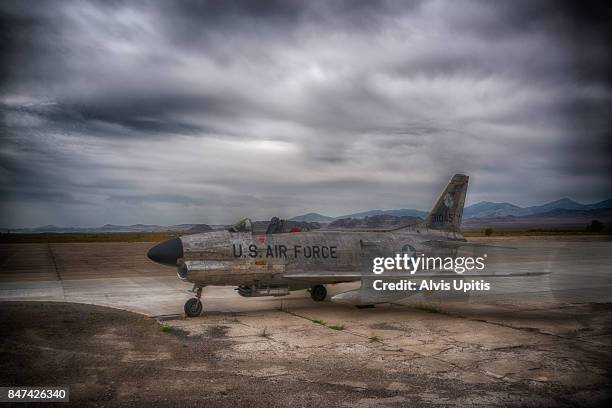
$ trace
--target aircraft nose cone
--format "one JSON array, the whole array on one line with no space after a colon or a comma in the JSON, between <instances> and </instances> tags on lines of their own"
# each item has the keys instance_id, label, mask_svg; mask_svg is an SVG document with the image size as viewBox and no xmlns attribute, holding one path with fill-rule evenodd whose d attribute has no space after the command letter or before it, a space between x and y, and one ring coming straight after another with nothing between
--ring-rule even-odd
<instances>
[{"instance_id":1,"label":"aircraft nose cone","mask_svg":"<svg viewBox=\"0 0 612 408\"><path fill-rule=\"evenodd\" d=\"M176 266L178 259L183 257L183 247L180 238L174 238L160 243L150 249L147 254L148 258L157 263L169 266Z\"/></svg>"}]
</instances>

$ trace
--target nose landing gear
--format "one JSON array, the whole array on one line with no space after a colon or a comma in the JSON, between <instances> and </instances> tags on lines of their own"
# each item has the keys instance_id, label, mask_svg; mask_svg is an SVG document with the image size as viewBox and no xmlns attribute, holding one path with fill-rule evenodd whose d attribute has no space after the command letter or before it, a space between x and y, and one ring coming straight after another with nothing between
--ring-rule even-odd
<instances>
[{"instance_id":1,"label":"nose landing gear","mask_svg":"<svg viewBox=\"0 0 612 408\"><path fill-rule=\"evenodd\" d=\"M202 291L202 287L198 287L194 286L193 291L196 297L188 300L187 301L184 306L184 311L187 317L198 317L201 313L203 308L202 303L200 300Z\"/></svg>"}]
</instances>

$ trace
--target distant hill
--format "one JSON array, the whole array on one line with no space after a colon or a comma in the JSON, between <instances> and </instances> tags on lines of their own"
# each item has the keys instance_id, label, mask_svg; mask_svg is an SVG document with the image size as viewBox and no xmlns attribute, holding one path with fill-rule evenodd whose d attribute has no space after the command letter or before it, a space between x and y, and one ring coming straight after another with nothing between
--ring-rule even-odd
<instances>
[{"instance_id":1,"label":"distant hill","mask_svg":"<svg viewBox=\"0 0 612 408\"><path fill-rule=\"evenodd\" d=\"M562 199L547 203L543 205L538 206L534 206L525 208L529 214L539 214L547 212L553 210L561 209L568 210L580 210L587 209L588 205L581 204L568 198L562 198Z\"/></svg>"},{"instance_id":2,"label":"distant hill","mask_svg":"<svg viewBox=\"0 0 612 408\"><path fill-rule=\"evenodd\" d=\"M607 199L609 200L605 200L591 204L585 205L590 209L611 208L612 208L612 199Z\"/></svg>"},{"instance_id":3,"label":"distant hill","mask_svg":"<svg viewBox=\"0 0 612 408\"><path fill-rule=\"evenodd\" d=\"M190 228L185 231L188 233L198 233L205 232L213 230L212 229L209 225L205 224L197 224L190 227Z\"/></svg>"},{"instance_id":4,"label":"distant hill","mask_svg":"<svg viewBox=\"0 0 612 408\"><path fill-rule=\"evenodd\" d=\"M504 217L474 218L464 218L461 229L464 231L469 231L482 230L486 228L502 231L523 230L567 230L584 231L593 219L604 223L607 229L612 229L612 208L596 208L594 209L581 210L573 209L554 209L546 212L517 217L510 215Z\"/></svg>"},{"instance_id":5,"label":"distant hill","mask_svg":"<svg viewBox=\"0 0 612 408\"><path fill-rule=\"evenodd\" d=\"M62 227L53 225L49 225L33 228L10 229L10 233L32 233L36 234L51 233L78 234L122 233L153 233L166 232L189 233L205 232L212 229L208 224L183 224L167 226L136 224L127 226L108 224L98 227ZM8 231L9 229L3 228L2 231Z\"/></svg>"},{"instance_id":6,"label":"distant hill","mask_svg":"<svg viewBox=\"0 0 612 408\"><path fill-rule=\"evenodd\" d=\"M568 198L564 198L544 204L527 207L522 207L506 202L496 202L484 201L465 207L461 229L472 230L487 228L508 229L561 228L581 229L589 222L596 219L612 227L612 198L589 204L582 204ZM396 210L372 210L335 217L328 216L313 212L291 218L291 222L312 224L308 229L315 229L327 225L333 228L383 228L417 222L427 216L427 212L414 209L398 209ZM180 233L197 233L223 227L222 225L214 225L189 223L168 226L137 224L127 226L108 224L98 227L64 227L53 225L47 225L39 227L14 229L2 228L0 230L15 233L147 233L169 232ZM256 222L257 233L265 233L268 222Z\"/></svg>"},{"instance_id":7,"label":"distant hill","mask_svg":"<svg viewBox=\"0 0 612 408\"><path fill-rule=\"evenodd\" d=\"M335 220L335 218L312 212L310 213L294 217L289 219L290 221L309 222L328 223Z\"/></svg>"},{"instance_id":8,"label":"distant hill","mask_svg":"<svg viewBox=\"0 0 612 408\"><path fill-rule=\"evenodd\" d=\"M463 214L464 219L469 218L480 218L503 217L511 215L514 216L519 216L525 213L524 209L515 205L505 202L499 203L483 201L476 204L466 207Z\"/></svg>"},{"instance_id":9,"label":"distant hill","mask_svg":"<svg viewBox=\"0 0 612 408\"><path fill-rule=\"evenodd\" d=\"M591 204L582 204L567 198L559 199L542 205L526 207L521 207L505 202L497 203L484 201L468 206L464 210L464 219L475 218L495 218L511 216L518 217L530 216L547 213L556 210L585 211L595 209L612 208L612 199L606 200Z\"/></svg>"},{"instance_id":10,"label":"distant hill","mask_svg":"<svg viewBox=\"0 0 612 408\"><path fill-rule=\"evenodd\" d=\"M375 229L391 227L397 227L417 224L423 220L419 217L407 216L398 216L386 214L381 214L379 215L367 216L363 218L345 218L336 220L327 225L327 229Z\"/></svg>"},{"instance_id":11,"label":"distant hill","mask_svg":"<svg viewBox=\"0 0 612 408\"><path fill-rule=\"evenodd\" d=\"M363 212L355 213L336 217L336 219L347 219L345 218L361 219L367 217L382 215L389 215L399 217L407 216L412 217L417 217L424 218L428 213L427 211L423 211L414 209L398 209L396 210L371 210Z\"/></svg>"}]
</instances>

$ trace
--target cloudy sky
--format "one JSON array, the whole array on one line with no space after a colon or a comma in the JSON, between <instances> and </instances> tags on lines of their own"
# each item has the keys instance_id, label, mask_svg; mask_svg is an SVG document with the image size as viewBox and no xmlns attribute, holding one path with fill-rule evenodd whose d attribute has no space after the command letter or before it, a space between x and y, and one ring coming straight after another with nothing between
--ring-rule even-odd
<instances>
[{"instance_id":1,"label":"cloudy sky","mask_svg":"<svg viewBox=\"0 0 612 408\"><path fill-rule=\"evenodd\" d=\"M312 211L334 216L367 209L427 208L455 171L471 175L468 203L484 200L533 205L567 196L586 203L612 197L611 81L610 12L595 4L578 8L562 2L423 1L398 2L358 1L159 1L3 1L0 5L1 42L0 49L0 226L82 225L149 223L168 224L187 222L228 223L246 215L262 220L276 215L286 217Z\"/></svg>"}]
</instances>

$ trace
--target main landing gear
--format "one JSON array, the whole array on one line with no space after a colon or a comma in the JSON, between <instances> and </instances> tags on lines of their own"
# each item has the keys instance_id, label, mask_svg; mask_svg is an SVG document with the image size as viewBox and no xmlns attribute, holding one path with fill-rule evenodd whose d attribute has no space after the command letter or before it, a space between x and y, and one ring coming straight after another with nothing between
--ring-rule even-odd
<instances>
[{"instance_id":1,"label":"main landing gear","mask_svg":"<svg viewBox=\"0 0 612 408\"><path fill-rule=\"evenodd\" d=\"M327 296L327 291L324 285L314 285L310 290L311 298L315 301L317 302L324 301Z\"/></svg>"},{"instance_id":2,"label":"main landing gear","mask_svg":"<svg viewBox=\"0 0 612 408\"><path fill-rule=\"evenodd\" d=\"M200 300L202 291L202 287L194 286L193 291L196 297L188 300L187 301L184 306L184 311L187 317L198 317L201 313L203 308L202 304Z\"/></svg>"}]
</instances>

